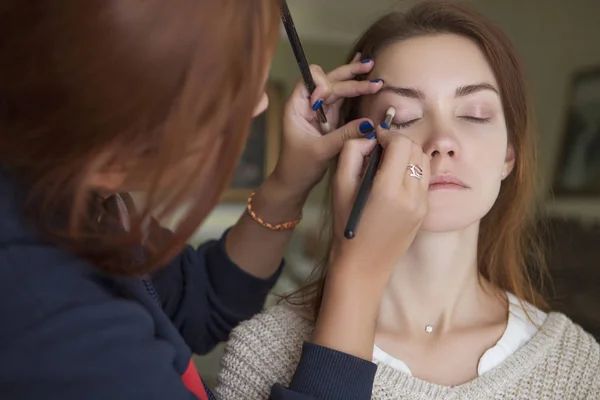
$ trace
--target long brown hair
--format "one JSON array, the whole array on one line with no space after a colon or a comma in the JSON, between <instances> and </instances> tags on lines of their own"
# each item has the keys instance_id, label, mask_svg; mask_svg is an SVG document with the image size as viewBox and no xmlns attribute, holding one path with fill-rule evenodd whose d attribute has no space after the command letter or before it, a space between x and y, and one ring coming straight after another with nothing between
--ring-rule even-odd
<instances>
[{"instance_id":1,"label":"long brown hair","mask_svg":"<svg viewBox=\"0 0 600 400\"><path fill-rule=\"evenodd\" d=\"M541 290L547 274L543 251L536 231L541 225L536 217L541 208L537 189L538 185L536 145L530 106L523 73L511 42L493 22L468 7L446 1L423 1L405 13L392 12L379 19L363 34L350 52L347 61L360 51L363 58L375 59L383 50L394 43L416 37L432 35L453 34L469 38L478 44L490 64L499 84L508 134L508 142L514 148L516 160L512 173L504 180L497 200L487 215L481 220L478 244L478 268L480 274L498 288L513 292L519 299L527 301L543 309L548 309ZM292 304L304 306L316 317L320 307L327 270L327 263L331 249L331 184L330 180L321 235L322 241L326 243L323 259L310 277L310 283L285 299ZM360 117L360 99L349 99L342 105L341 124ZM363 80L366 76L357 76L357 80Z\"/></svg>"},{"instance_id":2,"label":"long brown hair","mask_svg":"<svg viewBox=\"0 0 600 400\"><path fill-rule=\"evenodd\" d=\"M19 0L5 0L0 8L0 166L23 183L25 213L37 228L57 243L89 259L99 268L111 273L138 274L147 272L165 263L180 250L218 200L228 181L243 147L255 107L259 99L278 32L279 1L273 0L173 0L169 1L105 0L23 2ZM108 173L125 173L127 184L139 184L147 193L145 207L133 221L129 232L102 234L96 229L88 211L95 194L88 182L99 172ZM183 208L186 212L167 243L151 250L152 257L137 265L119 256L144 239L146 223L151 215L163 220Z\"/></svg>"}]
</instances>

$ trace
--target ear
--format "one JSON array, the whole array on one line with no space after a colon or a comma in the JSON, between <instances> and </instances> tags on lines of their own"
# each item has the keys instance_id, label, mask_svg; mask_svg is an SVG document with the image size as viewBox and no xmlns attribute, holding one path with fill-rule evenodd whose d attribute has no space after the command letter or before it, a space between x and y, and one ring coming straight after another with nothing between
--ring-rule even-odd
<instances>
[{"instance_id":1,"label":"ear","mask_svg":"<svg viewBox=\"0 0 600 400\"><path fill-rule=\"evenodd\" d=\"M509 176L512 171L514 167L515 161L515 152L513 146L509 144L507 148L506 156L501 175L501 179L503 180L508 176Z\"/></svg>"}]
</instances>

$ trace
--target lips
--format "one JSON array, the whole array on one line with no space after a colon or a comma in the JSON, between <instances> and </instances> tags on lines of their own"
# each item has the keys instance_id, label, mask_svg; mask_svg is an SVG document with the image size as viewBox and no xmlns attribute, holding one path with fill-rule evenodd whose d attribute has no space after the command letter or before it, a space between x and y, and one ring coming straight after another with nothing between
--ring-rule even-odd
<instances>
[{"instance_id":1,"label":"lips","mask_svg":"<svg viewBox=\"0 0 600 400\"><path fill-rule=\"evenodd\" d=\"M451 175L435 175L430 180L429 189L469 189L469 186L459 179Z\"/></svg>"}]
</instances>

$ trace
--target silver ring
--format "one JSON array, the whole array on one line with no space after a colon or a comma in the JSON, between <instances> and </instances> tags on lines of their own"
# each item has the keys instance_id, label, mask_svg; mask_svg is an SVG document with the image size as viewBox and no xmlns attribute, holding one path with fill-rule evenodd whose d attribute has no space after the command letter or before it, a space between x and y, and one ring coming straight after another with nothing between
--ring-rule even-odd
<instances>
[{"instance_id":1,"label":"silver ring","mask_svg":"<svg viewBox=\"0 0 600 400\"><path fill-rule=\"evenodd\" d=\"M421 167L415 164L409 163L411 164L408 164L407 168L410 172L410 177L415 177L413 178L421 179L423 176L423 171Z\"/></svg>"}]
</instances>

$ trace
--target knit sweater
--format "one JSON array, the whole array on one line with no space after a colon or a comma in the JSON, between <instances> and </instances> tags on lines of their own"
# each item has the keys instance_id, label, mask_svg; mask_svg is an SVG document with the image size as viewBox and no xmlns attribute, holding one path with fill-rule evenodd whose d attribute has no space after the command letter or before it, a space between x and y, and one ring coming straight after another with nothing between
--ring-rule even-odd
<instances>
[{"instance_id":1,"label":"knit sweater","mask_svg":"<svg viewBox=\"0 0 600 400\"><path fill-rule=\"evenodd\" d=\"M449 399L557 399L580 400L600 399L600 345L587 333L563 314L552 312L536 335L522 347L497 367L475 379L459 386L451 387L429 383L401 372L385 364L378 364L372 395L372 399L420 399L424 400ZM309 339L314 325L286 305L277 305L241 324L233 331L223 357L216 390L216 397L229 400L246 399L268 399L270 389L274 382L289 383L301 354L303 342Z\"/></svg>"}]
</instances>

